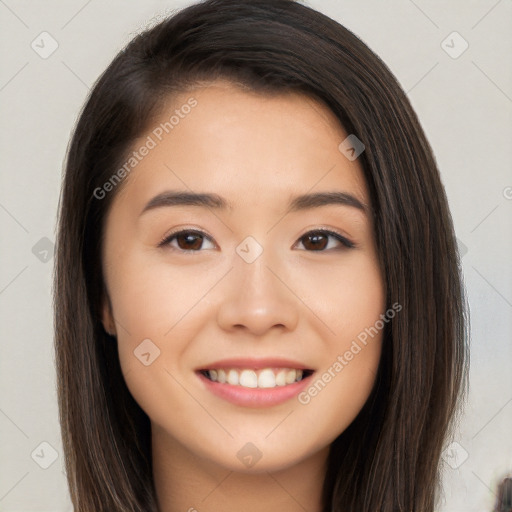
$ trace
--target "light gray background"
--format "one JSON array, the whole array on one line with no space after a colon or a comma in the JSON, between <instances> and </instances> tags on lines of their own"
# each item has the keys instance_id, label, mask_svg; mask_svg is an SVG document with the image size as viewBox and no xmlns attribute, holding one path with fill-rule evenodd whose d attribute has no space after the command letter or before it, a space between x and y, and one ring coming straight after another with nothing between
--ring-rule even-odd
<instances>
[{"instance_id":1,"label":"light gray background","mask_svg":"<svg viewBox=\"0 0 512 512\"><path fill-rule=\"evenodd\" d=\"M400 1L310 0L308 4L346 25L385 61L407 92L435 152L449 199L456 230L464 255L463 261L472 319L471 393L461 422L453 437L457 444L447 449L444 467L444 493L439 512L480 512L493 510L497 481L512 470L512 274L511 270L512 252L512 69L512 0ZM2 63L0 71L1 153L0 225L2 230L0 272L1 341L0 450L0 511L71 511L63 467L53 361L51 275L53 263L44 236L54 243L56 215L63 161L70 133L89 88L119 50L154 19L190 3L189 1L44 1L0 0ZM49 40L41 44L40 33L47 30L60 46L45 60L31 48L32 41L49 49ZM456 59L444 51L460 52L462 41L455 36L443 42L455 30L470 46ZM42 442L50 443L58 459L46 469L39 466L51 463L53 450Z\"/></svg>"}]
</instances>

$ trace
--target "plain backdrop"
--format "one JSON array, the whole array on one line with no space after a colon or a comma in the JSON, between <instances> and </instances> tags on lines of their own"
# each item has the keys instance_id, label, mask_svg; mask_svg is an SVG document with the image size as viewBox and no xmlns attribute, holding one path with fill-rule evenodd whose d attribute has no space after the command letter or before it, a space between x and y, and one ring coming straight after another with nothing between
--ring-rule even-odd
<instances>
[{"instance_id":1,"label":"plain backdrop","mask_svg":"<svg viewBox=\"0 0 512 512\"><path fill-rule=\"evenodd\" d=\"M344 24L384 60L409 96L434 151L448 196L462 255L472 322L470 392L465 412L443 459L443 492L439 512L483 512L492 510L498 481L512 471L512 236L512 68L512 0L392 1L310 0L306 3ZM0 277L1 338L0 351L0 512L72 511L65 479L55 386L51 287L56 215L63 163L70 134L89 89L114 56L134 35L172 11L191 3L183 1L108 1L93 0L47 1L0 0L0 40L2 45L0 75L1 141L0 224L1 228Z\"/></svg>"}]
</instances>

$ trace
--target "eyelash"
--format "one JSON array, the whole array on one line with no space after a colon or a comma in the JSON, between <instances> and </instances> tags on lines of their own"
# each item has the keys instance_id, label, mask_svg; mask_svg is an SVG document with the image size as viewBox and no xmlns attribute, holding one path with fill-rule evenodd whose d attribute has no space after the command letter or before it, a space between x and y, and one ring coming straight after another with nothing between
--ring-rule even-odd
<instances>
[{"instance_id":1,"label":"eyelash","mask_svg":"<svg viewBox=\"0 0 512 512\"><path fill-rule=\"evenodd\" d=\"M320 228L318 229L310 230L299 238L299 241L312 234L320 234L330 236L334 238L344 246L335 250L351 249L356 247L356 244L337 232L330 229ZM182 230L175 231L165 236L158 245L158 247L170 246L171 241L181 234L192 234L202 236L210 240L211 242L211 237L202 231L193 229L184 229ZM183 253L187 253L202 252L202 250L189 250L172 247L171 249L179 251ZM313 250L307 252L324 252L331 251L334 249L324 249L315 251Z\"/></svg>"}]
</instances>

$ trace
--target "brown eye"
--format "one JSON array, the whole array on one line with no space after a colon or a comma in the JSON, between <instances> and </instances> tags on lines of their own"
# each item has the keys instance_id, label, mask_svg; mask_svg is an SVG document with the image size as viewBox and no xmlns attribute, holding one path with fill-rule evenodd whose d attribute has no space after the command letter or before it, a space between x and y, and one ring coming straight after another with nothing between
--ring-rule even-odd
<instances>
[{"instance_id":1,"label":"brown eye","mask_svg":"<svg viewBox=\"0 0 512 512\"><path fill-rule=\"evenodd\" d=\"M320 252L325 251L326 249L347 248L351 248L355 245L347 239L337 233L324 230L316 230L308 233L301 238L302 243L306 250ZM329 239L334 239L336 242L329 242Z\"/></svg>"},{"instance_id":2,"label":"brown eye","mask_svg":"<svg viewBox=\"0 0 512 512\"><path fill-rule=\"evenodd\" d=\"M182 251L195 252L199 252L203 247L205 240L210 240L208 236L202 232L187 230L172 233L163 240L158 246L169 246L173 249L177 249ZM211 247L206 248L214 248L213 243Z\"/></svg>"},{"instance_id":3,"label":"brown eye","mask_svg":"<svg viewBox=\"0 0 512 512\"><path fill-rule=\"evenodd\" d=\"M179 234L175 237L179 248L185 250L197 250L201 248L203 241L202 235L193 234L189 233L183 233Z\"/></svg>"}]
</instances>

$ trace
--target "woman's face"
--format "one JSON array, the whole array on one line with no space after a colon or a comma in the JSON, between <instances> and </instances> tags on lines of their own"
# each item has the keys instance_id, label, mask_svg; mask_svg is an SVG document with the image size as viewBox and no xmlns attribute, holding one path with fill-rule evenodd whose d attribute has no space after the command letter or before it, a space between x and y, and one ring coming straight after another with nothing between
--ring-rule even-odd
<instances>
[{"instance_id":1,"label":"woman's face","mask_svg":"<svg viewBox=\"0 0 512 512\"><path fill-rule=\"evenodd\" d=\"M385 291L374 244L368 194L360 163L338 148L348 135L325 106L303 95L291 94L269 97L242 90L222 81L175 97L133 148L137 153L125 168L124 180L107 216L102 265L109 299L104 305L103 325L116 334L121 365L129 391L151 420L153 435L167 450L237 471L256 472L285 469L328 449L331 442L352 422L368 398L376 375L381 349L381 329L374 329L385 309ZM204 194L204 199L177 197L171 194Z\"/></svg>"}]
</instances>

